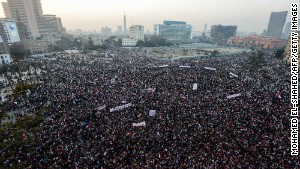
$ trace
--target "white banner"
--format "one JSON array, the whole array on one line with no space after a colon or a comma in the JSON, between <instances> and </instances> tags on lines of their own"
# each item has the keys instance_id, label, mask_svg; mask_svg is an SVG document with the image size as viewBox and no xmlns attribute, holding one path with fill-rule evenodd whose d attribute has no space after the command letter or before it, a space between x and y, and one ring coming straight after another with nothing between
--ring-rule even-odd
<instances>
[{"instance_id":1,"label":"white banner","mask_svg":"<svg viewBox=\"0 0 300 169\"><path fill-rule=\"evenodd\" d=\"M198 85L196 84L198 83L194 83L193 86L193 90L197 90Z\"/></svg>"},{"instance_id":2,"label":"white banner","mask_svg":"<svg viewBox=\"0 0 300 169\"><path fill-rule=\"evenodd\" d=\"M149 116L155 116L156 114L156 110L150 110L149 112Z\"/></svg>"},{"instance_id":3,"label":"white banner","mask_svg":"<svg viewBox=\"0 0 300 169\"><path fill-rule=\"evenodd\" d=\"M169 67L169 65L162 65L158 67L162 68L165 67Z\"/></svg>"},{"instance_id":4,"label":"white banner","mask_svg":"<svg viewBox=\"0 0 300 169\"><path fill-rule=\"evenodd\" d=\"M237 78L239 76L230 72L230 75Z\"/></svg>"},{"instance_id":5,"label":"white banner","mask_svg":"<svg viewBox=\"0 0 300 169\"><path fill-rule=\"evenodd\" d=\"M142 89L143 92L155 92L155 88L149 88L147 89Z\"/></svg>"},{"instance_id":6,"label":"white banner","mask_svg":"<svg viewBox=\"0 0 300 169\"><path fill-rule=\"evenodd\" d=\"M97 110L102 110L106 108L106 105L102 106L100 106L95 109Z\"/></svg>"},{"instance_id":7,"label":"white banner","mask_svg":"<svg viewBox=\"0 0 300 169\"><path fill-rule=\"evenodd\" d=\"M216 68L206 67L204 67L204 69L216 71Z\"/></svg>"},{"instance_id":8,"label":"white banner","mask_svg":"<svg viewBox=\"0 0 300 169\"><path fill-rule=\"evenodd\" d=\"M143 122L137 123L133 123L133 127L140 127L144 126L145 128L146 124L144 120Z\"/></svg>"},{"instance_id":9,"label":"white banner","mask_svg":"<svg viewBox=\"0 0 300 169\"><path fill-rule=\"evenodd\" d=\"M227 96L227 99L233 98L241 96L241 93L237 93L239 94L235 94Z\"/></svg>"},{"instance_id":10,"label":"white banner","mask_svg":"<svg viewBox=\"0 0 300 169\"><path fill-rule=\"evenodd\" d=\"M112 112L124 109L129 107L132 106L132 103L130 103L120 106L114 107L116 108L112 108L111 107L110 112Z\"/></svg>"}]
</instances>

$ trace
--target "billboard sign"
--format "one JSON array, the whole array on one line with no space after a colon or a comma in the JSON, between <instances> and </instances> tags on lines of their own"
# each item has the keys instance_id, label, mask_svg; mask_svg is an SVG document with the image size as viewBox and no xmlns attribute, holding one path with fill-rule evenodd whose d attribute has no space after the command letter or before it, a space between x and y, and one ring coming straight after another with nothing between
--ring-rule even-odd
<instances>
[{"instance_id":1,"label":"billboard sign","mask_svg":"<svg viewBox=\"0 0 300 169\"><path fill-rule=\"evenodd\" d=\"M5 25L7 32L8 37L9 35L10 43L12 43L19 42L20 40L20 39L17 28L16 23L13 21L4 21L4 25Z\"/></svg>"}]
</instances>

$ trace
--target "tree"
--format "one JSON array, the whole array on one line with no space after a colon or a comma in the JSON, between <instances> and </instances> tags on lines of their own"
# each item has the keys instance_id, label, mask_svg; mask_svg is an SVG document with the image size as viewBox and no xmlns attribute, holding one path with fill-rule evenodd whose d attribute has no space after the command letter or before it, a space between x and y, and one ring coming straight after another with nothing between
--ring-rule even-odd
<instances>
[{"instance_id":1,"label":"tree","mask_svg":"<svg viewBox=\"0 0 300 169\"><path fill-rule=\"evenodd\" d=\"M217 50L213 50L211 53L211 57L215 57L218 53L219 55L219 51Z\"/></svg>"},{"instance_id":2,"label":"tree","mask_svg":"<svg viewBox=\"0 0 300 169\"><path fill-rule=\"evenodd\" d=\"M255 52L252 52L252 56L251 54L249 58L251 68L252 70L256 70L262 66L264 64L265 64L266 61L265 60L263 51L259 50Z\"/></svg>"},{"instance_id":3,"label":"tree","mask_svg":"<svg viewBox=\"0 0 300 169\"><path fill-rule=\"evenodd\" d=\"M76 48L78 49L82 49L82 40L79 38L74 38L74 43Z\"/></svg>"},{"instance_id":4,"label":"tree","mask_svg":"<svg viewBox=\"0 0 300 169\"><path fill-rule=\"evenodd\" d=\"M16 63L17 62L20 60L24 59L27 54L28 56L28 51L27 51L22 43L15 43L11 45L10 48L11 53L12 57Z\"/></svg>"},{"instance_id":5,"label":"tree","mask_svg":"<svg viewBox=\"0 0 300 169\"><path fill-rule=\"evenodd\" d=\"M84 49L83 50L87 52L87 51L92 50L96 50L96 46L94 44L93 39L92 41L91 37L89 37L87 43L84 44Z\"/></svg>"},{"instance_id":6,"label":"tree","mask_svg":"<svg viewBox=\"0 0 300 169\"><path fill-rule=\"evenodd\" d=\"M42 129L39 125L44 119L45 118L41 115L25 115L25 116L15 119L17 120L13 123L7 123L0 126L0 133L5 133L7 134L2 134L0 135L0 139L1 141L6 140L10 140L6 142L1 142L0 147L0 154L1 152L0 160L0 164L1 168L27 168L25 163L13 163L9 165L4 162L18 155L20 149L21 149L29 153L34 146L41 144L41 140L37 137L36 138L37 133L41 131ZM33 134L28 134L28 133L32 133Z\"/></svg>"},{"instance_id":7,"label":"tree","mask_svg":"<svg viewBox=\"0 0 300 169\"><path fill-rule=\"evenodd\" d=\"M118 38L115 36L110 36L109 38L104 40L104 44L107 45L123 46L122 45L122 39L120 38L116 39Z\"/></svg>"},{"instance_id":8,"label":"tree","mask_svg":"<svg viewBox=\"0 0 300 169\"><path fill-rule=\"evenodd\" d=\"M34 87L34 85L21 82L22 83L18 83L13 91L13 95L17 97L19 97L24 96L27 92L27 90L32 90Z\"/></svg>"},{"instance_id":9,"label":"tree","mask_svg":"<svg viewBox=\"0 0 300 169\"><path fill-rule=\"evenodd\" d=\"M173 44L167 42L165 38L160 37L162 36L157 36L155 35L153 36L152 36L145 38L145 41L138 41L136 46L141 47L152 47L165 46L169 46Z\"/></svg>"},{"instance_id":10,"label":"tree","mask_svg":"<svg viewBox=\"0 0 300 169\"><path fill-rule=\"evenodd\" d=\"M166 39L165 39L160 36L159 36L153 35L155 36L151 36L149 41L154 43L156 47L157 46L167 46L167 44Z\"/></svg>"},{"instance_id":11,"label":"tree","mask_svg":"<svg viewBox=\"0 0 300 169\"><path fill-rule=\"evenodd\" d=\"M282 59L284 58L284 49L278 49L275 54L275 58Z\"/></svg>"},{"instance_id":12,"label":"tree","mask_svg":"<svg viewBox=\"0 0 300 169\"><path fill-rule=\"evenodd\" d=\"M136 46L139 47L144 47L145 46L145 42L141 40L137 41L137 42Z\"/></svg>"}]
</instances>

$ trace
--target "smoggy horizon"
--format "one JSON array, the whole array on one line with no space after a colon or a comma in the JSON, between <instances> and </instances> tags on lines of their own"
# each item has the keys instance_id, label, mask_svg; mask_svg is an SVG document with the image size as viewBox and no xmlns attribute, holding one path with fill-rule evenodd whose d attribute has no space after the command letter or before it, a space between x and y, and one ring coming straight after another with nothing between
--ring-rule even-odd
<instances>
[{"instance_id":1,"label":"smoggy horizon","mask_svg":"<svg viewBox=\"0 0 300 169\"><path fill-rule=\"evenodd\" d=\"M108 26L115 32L119 24L123 27L123 16L125 10L127 21L127 28L133 24L143 25L145 27L145 31L153 32L153 25L162 23L165 20L175 20L184 21L193 26L193 31L203 31L205 23L206 25L207 23L209 31L211 25L221 24L224 25L238 25L238 31L256 32L260 33L267 28L268 23L271 12L285 11L289 11L287 19L287 23L290 16L290 4L293 2L299 2L299 0L276 0L276 2L273 0L254 0L250 1L244 0L228 0L224 1L214 0L190 0L186 1L174 0L113 0L109 1L97 0L87 0L83 1L77 0L73 0L72 2L65 0L42 0L43 14L53 14L62 18L62 25L68 30L81 29L84 31L100 31L102 27ZM0 17L5 17L2 6L0 12ZM1 2L6 2L6 0L2 0Z\"/></svg>"}]
</instances>

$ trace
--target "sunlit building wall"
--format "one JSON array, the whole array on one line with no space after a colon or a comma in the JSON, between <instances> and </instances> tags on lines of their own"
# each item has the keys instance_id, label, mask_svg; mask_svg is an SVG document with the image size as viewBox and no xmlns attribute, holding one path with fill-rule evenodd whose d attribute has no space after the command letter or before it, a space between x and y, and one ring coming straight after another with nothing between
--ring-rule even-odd
<instances>
[{"instance_id":1,"label":"sunlit building wall","mask_svg":"<svg viewBox=\"0 0 300 169\"><path fill-rule=\"evenodd\" d=\"M187 41L191 39L192 39L192 26L187 24L185 23L187 22L177 21L164 21L164 23L162 24L158 24L154 25L154 34L162 37L169 41Z\"/></svg>"}]
</instances>

